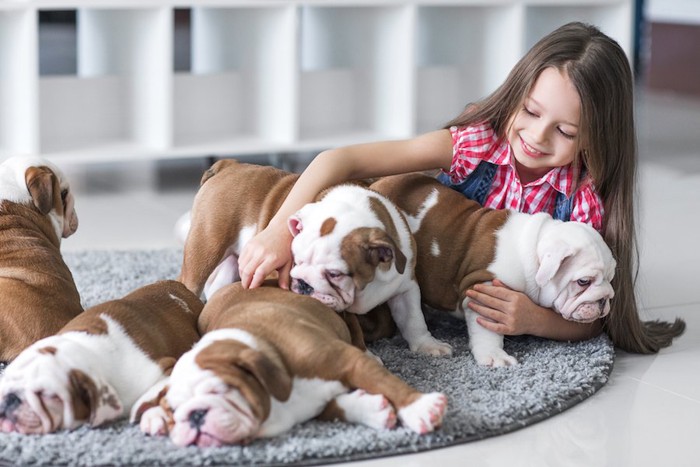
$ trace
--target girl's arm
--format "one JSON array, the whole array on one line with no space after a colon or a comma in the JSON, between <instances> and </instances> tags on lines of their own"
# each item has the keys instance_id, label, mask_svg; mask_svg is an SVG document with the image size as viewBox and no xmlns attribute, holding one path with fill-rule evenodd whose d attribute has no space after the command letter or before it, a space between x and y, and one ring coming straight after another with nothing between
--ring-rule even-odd
<instances>
[{"instance_id":1,"label":"girl's arm","mask_svg":"<svg viewBox=\"0 0 700 467\"><path fill-rule=\"evenodd\" d=\"M590 323L579 323L565 319L559 314L550 309L539 306L530 300L524 293L513 291L498 280L494 280L493 285L479 284L467 291L467 296L471 299L467 307L481 315L476 321L485 328L503 335L519 335L526 334L563 341L581 341L597 336L602 332L602 323L600 319Z\"/></svg>"},{"instance_id":2,"label":"girl's arm","mask_svg":"<svg viewBox=\"0 0 700 467\"><path fill-rule=\"evenodd\" d=\"M246 244L239 259L239 269L242 285L251 288L259 286L270 273L277 270L279 274L279 285L283 288L289 288L289 272L292 266L291 249L292 237L287 226L287 219L307 203L313 202L318 193L329 187L346 181L419 171L451 168L453 149L452 137L449 130L443 129L421 135L413 139L372 143L355 145L324 151L318 155L301 175L277 213L271 220L267 227Z\"/></svg>"}]
</instances>

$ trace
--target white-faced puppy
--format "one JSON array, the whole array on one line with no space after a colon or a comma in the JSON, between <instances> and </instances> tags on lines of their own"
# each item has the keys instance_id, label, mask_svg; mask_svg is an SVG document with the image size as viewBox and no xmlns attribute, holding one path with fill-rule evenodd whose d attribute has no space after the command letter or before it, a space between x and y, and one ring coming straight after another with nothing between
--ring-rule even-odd
<instances>
[{"instance_id":1,"label":"white-faced puppy","mask_svg":"<svg viewBox=\"0 0 700 467\"><path fill-rule=\"evenodd\" d=\"M435 355L451 354L451 347L433 338L427 328L420 306L420 291L414 276L415 246L408 224L400 211L384 197L359 185L348 184L330 188L320 195L316 202L307 205L290 218L289 226L293 235L292 250L295 264L291 272L293 291L314 297L335 310L364 314L379 304L387 302L402 334L413 351ZM222 286L240 279L237 261L240 252L253 235L265 227L283 202L298 176L274 168L240 163L233 160L220 160L205 173L194 201L185 246L180 280L194 293L199 294L204 290L208 298Z\"/></svg>"},{"instance_id":2,"label":"white-faced puppy","mask_svg":"<svg viewBox=\"0 0 700 467\"><path fill-rule=\"evenodd\" d=\"M0 309L0 361L11 361L26 347L37 340L55 333L70 320L82 311L79 295L70 271L64 262L60 252L60 240L76 232L78 220L74 207L74 201L67 179L55 165L44 159L36 157L15 157L6 160L0 164L0 295L2 302Z\"/></svg>"},{"instance_id":3,"label":"white-faced puppy","mask_svg":"<svg viewBox=\"0 0 700 467\"><path fill-rule=\"evenodd\" d=\"M84 424L96 426L126 415L137 400L169 374L176 360L198 340L197 320L203 306L202 301L177 281L162 281L138 289L119 300L109 301L90 308L67 324L57 335L44 338L24 350L6 369L0 381L0 429L5 432L36 433L48 433L63 429L71 429ZM145 405L149 401L139 401L139 405Z\"/></svg>"},{"instance_id":4,"label":"white-faced puppy","mask_svg":"<svg viewBox=\"0 0 700 467\"><path fill-rule=\"evenodd\" d=\"M176 445L217 446L244 443L256 438L276 436L298 424L318 416L328 419L336 418L380 429L393 428L397 420L417 433L427 433L439 426L447 406L446 396L439 393L422 394L393 375L374 359L352 344L351 333L339 315L316 300L278 288L268 281L264 286L246 291L238 282L222 289L207 302L199 320L202 339L176 363L170 378L169 385L159 407L148 408L141 418L141 429L150 435L168 435Z\"/></svg>"},{"instance_id":5,"label":"white-faced puppy","mask_svg":"<svg viewBox=\"0 0 700 467\"><path fill-rule=\"evenodd\" d=\"M476 314L468 309L465 294L467 289L478 283L489 283L496 277L513 289L524 293L537 304L555 310L568 320L590 322L607 315L614 293L611 284L614 275L616 263L602 236L591 227L583 223L559 221L544 213L531 215L512 211L487 209L434 179L419 173L384 178L372 184L371 188L387 196L406 212L418 246L417 276L424 302L433 308L463 312L467 322L471 349L477 362L483 365L501 366L518 363L503 350L503 337L485 329L476 322Z\"/></svg>"}]
</instances>

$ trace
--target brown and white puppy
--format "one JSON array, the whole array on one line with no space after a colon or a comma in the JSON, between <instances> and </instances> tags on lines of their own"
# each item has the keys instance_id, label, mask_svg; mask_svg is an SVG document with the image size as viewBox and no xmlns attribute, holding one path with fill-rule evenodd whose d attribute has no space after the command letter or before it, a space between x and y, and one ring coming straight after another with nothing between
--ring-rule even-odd
<instances>
[{"instance_id":1,"label":"brown and white puppy","mask_svg":"<svg viewBox=\"0 0 700 467\"><path fill-rule=\"evenodd\" d=\"M72 235L78 227L78 220L74 207L74 200L67 179L55 165L44 159L36 157L15 157L6 160L0 164L0 296L2 300L0 311L0 361L10 361L29 345L42 338L54 334L64 325L82 311L79 295L70 271L64 262L60 252L61 239Z\"/></svg>"},{"instance_id":2,"label":"brown and white puppy","mask_svg":"<svg viewBox=\"0 0 700 467\"><path fill-rule=\"evenodd\" d=\"M446 396L439 393L422 394L393 375L374 359L352 344L350 331L338 314L315 299L278 288L268 281L263 287L246 290L238 283L224 287L207 302L198 322L203 338L178 360L171 374L168 388L159 407L148 408L141 418L141 430L152 435L168 435L176 445L216 446L245 443L256 438L276 436L298 424L318 416L328 419L336 418L380 429L393 428L397 420L417 433L427 433L439 426L447 406Z\"/></svg>"},{"instance_id":3,"label":"brown and white puppy","mask_svg":"<svg viewBox=\"0 0 700 467\"><path fill-rule=\"evenodd\" d=\"M616 263L609 248L599 233L585 223L557 221L545 213L530 215L512 211L487 209L434 179L418 173L384 178L372 184L371 188L387 196L406 212L418 246L418 258L416 273L424 302L434 308L464 313L467 322L471 349L477 362L483 365L502 366L518 363L503 350L503 337L485 329L476 322L476 314L467 308L466 290L478 283L489 283L496 277L512 289L526 293L536 304L553 309L566 319L581 322L591 322L608 314L614 293L611 283L614 275Z\"/></svg>"},{"instance_id":4,"label":"brown and white puppy","mask_svg":"<svg viewBox=\"0 0 700 467\"><path fill-rule=\"evenodd\" d=\"M166 377L177 359L198 340L197 320L203 306L202 301L177 281L161 281L138 289L122 298L91 307L67 324L57 335L44 338L24 350L6 369L0 381L0 431L7 432L34 433L39 434L74 428L84 424L95 426L125 416L140 397ZM148 404L142 400L138 406Z\"/></svg>"},{"instance_id":5,"label":"brown and white puppy","mask_svg":"<svg viewBox=\"0 0 700 467\"><path fill-rule=\"evenodd\" d=\"M451 346L433 338L427 328L420 306L420 291L414 276L415 258L415 244L405 218L395 205L379 194L357 184L334 186L321 194L316 202L306 205L289 219L289 226L293 235L292 250L295 264L291 271L292 291L313 297L337 311L365 314L379 304L387 302L402 334L413 351L435 355L451 354ZM246 242L267 225L285 199L298 176L274 168L240 163L233 160L221 160L205 173L191 211L190 221L181 226L182 232L187 232L180 280L197 295L204 291L208 299L221 287L240 279L237 259Z\"/></svg>"}]
</instances>

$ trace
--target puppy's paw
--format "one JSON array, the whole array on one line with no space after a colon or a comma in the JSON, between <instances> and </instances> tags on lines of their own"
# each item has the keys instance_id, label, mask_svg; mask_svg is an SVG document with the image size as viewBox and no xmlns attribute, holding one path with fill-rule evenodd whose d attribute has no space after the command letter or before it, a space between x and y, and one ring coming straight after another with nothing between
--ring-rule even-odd
<instances>
[{"instance_id":1,"label":"puppy's paw","mask_svg":"<svg viewBox=\"0 0 700 467\"><path fill-rule=\"evenodd\" d=\"M433 356L451 356L453 351L452 347L450 344L440 341L429 335L426 338L422 339L415 345L409 345L412 351Z\"/></svg>"},{"instance_id":2,"label":"puppy's paw","mask_svg":"<svg viewBox=\"0 0 700 467\"><path fill-rule=\"evenodd\" d=\"M472 352L476 361L479 365L493 367L499 367L514 366L518 364L517 360L502 349L498 348L492 348L487 350L477 349L472 349Z\"/></svg>"},{"instance_id":3,"label":"puppy's paw","mask_svg":"<svg viewBox=\"0 0 700 467\"><path fill-rule=\"evenodd\" d=\"M412 403L398 411L398 416L403 425L415 432L421 434L425 434L434 431L441 423L447 408L447 397L441 393L422 394L422 396Z\"/></svg>"},{"instance_id":4,"label":"puppy's paw","mask_svg":"<svg viewBox=\"0 0 700 467\"><path fill-rule=\"evenodd\" d=\"M164 410L159 405L146 410L141 416L139 427L142 432L148 435L155 436L164 436L168 434L168 429L167 416Z\"/></svg>"},{"instance_id":5,"label":"puppy's paw","mask_svg":"<svg viewBox=\"0 0 700 467\"><path fill-rule=\"evenodd\" d=\"M358 423L368 426L375 429L390 429L396 426L397 419L395 410L388 400L382 395L369 394L362 390L358 389L349 393L336 397L336 402L344 411L346 420L351 422Z\"/></svg>"}]
</instances>

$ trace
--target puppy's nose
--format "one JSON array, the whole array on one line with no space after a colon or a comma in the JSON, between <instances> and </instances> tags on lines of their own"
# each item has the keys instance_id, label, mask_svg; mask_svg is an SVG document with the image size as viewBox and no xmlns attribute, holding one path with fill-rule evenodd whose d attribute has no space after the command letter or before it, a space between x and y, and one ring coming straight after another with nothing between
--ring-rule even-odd
<instances>
[{"instance_id":1,"label":"puppy's nose","mask_svg":"<svg viewBox=\"0 0 700 467\"><path fill-rule=\"evenodd\" d=\"M299 279L297 283L298 293L302 295L310 295L313 293L314 289L309 284L304 281L300 279Z\"/></svg>"},{"instance_id":2,"label":"puppy's nose","mask_svg":"<svg viewBox=\"0 0 700 467\"><path fill-rule=\"evenodd\" d=\"M4 416L11 413L18 408L21 404L21 399L14 393L8 393L0 405L0 415Z\"/></svg>"},{"instance_id":3,"label":"puppy's nose","mask_svg":"<svg viewBox=\"0 0 700 467\"><path fill-rule=\"evenodd\" d=\"M206 417L207 411L206 409L198 409L200 410L195 410L190 413L188 419L189 423L192 428L197 429L201 427L204 423Z\"/></svg>"}]
</instances>

